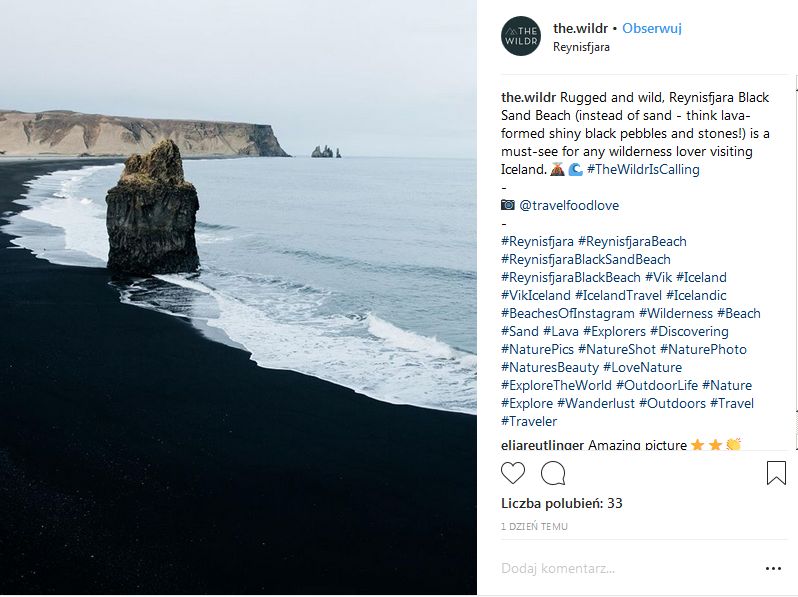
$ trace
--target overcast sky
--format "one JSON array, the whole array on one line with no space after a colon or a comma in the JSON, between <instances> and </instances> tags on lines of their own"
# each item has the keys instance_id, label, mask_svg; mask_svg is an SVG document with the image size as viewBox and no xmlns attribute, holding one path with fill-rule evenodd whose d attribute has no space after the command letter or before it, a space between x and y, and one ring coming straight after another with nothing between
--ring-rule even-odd
<instances>
[{"instance_id":1,"label":"overcast sky","mask_svg":"<svg viewBox=\"0 0 798 597\"><path fill-rule=\"evenodd\" d=\"M242 121L271 124L282 146L291 154L308 154L318 144L340 146L344 155L466 157L475 156L475 2L468 0L162 0L3 0L0 25L0 108L30 111L60 109L128 116Z\"/></svg>"}]
</instances>

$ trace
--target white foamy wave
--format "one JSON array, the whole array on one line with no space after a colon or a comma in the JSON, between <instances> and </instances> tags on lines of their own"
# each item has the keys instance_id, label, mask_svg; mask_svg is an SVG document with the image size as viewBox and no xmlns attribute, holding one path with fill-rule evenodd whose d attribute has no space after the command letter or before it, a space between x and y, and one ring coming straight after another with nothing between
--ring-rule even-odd
<instances>
[{"instance_id":1,"label":"white foamy wave","mask_svg":"<svg viewBox=\"0 0 798 597\"><path fill-rule=\"evenodd\" d=\"M455 349L434 337L423 336L400 328L370 313L366 319L369 332L375 336L381 338L390 346L401 349L425 353L433 358L452 359L467 359L472 356L475 363L475 356Z\"/></svg>"},{"instance_id":2,"label":"white foamy wave","mask_svg":"<svg viewBox=\"0 0 798 597\"><path fill-rule=\"evenodd\" d=\"M36 256L57 264L96 267L104 267L107 262L108 244L105 220L105 206L97 204L89 197L81 196L80 185L89 177L100 171L119 167L114 165L85 167L79 170L64 170L41 176L28 184L29 190L18 202L29 208L11 217L3 230L16 237L11 242L16 245L32 250Z\"/></svg>"},{"instance_id":3,"label":"white foamy wave","mask_svg":"<svg viewBox=\"0 0 798 597\"><path fill-rule=\"evenodd\" d=\"M158 279L215 298L219 308L219 317L205 320L207 325L221 330L234 342L246 348L255 362L264 368L294 370L345 386L372 397L386 402L473 413L476 407L474 401L476 356L456 350L441 341L404 330L372 315L361 319L339 316L316 317L301 321L283 321L222 291L211 288L199 281L182 275L160 275Z\"/></svg>"},{"instance_id":4,"label":"white foamy wave","mask_svg":"<svg viewBox=\"0 0 798 597\"><path fill-rule=\"evenodd\" d=\"M205 294L214 294L214 291L206 285L186 277L187 276L176 274L156 274L154 277L169 283L177 285Z\"/></svg>"}]
</instances>

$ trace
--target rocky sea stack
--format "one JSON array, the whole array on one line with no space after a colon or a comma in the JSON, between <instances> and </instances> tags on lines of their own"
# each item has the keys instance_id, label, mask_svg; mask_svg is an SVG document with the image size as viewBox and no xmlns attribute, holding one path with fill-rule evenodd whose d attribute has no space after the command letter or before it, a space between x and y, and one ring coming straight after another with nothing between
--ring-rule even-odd
<instances>
[{"instance_id":1,"label":"rocky sea stack","mask_svg":"<svg viewBox=\"0 0 798 597\"><path fill-rule=\"evenodd\" d=\"M340 149L337 148L334 155L331 148L326 145L323 151L320 146L316 146L311 155L311 157L316 158L333 158L331 157L341 158Z\"/></svg>"},{"instance_id":2,"label":"rocky sea stack","mask_svg":"<svg viewBox=\"0 0 798 597\"><path fill-rule=\"evenodd\" d=\"M146 155L133 155L126 160L124 170L117 185L108 191L106 221L110 244L108 269L120 274L143 275L196 271L199 265L194 233L197 212L199 204L195 187L184 179L181 156L177 146L172 140L162 140Z\"/></svg>"}]
</instances>

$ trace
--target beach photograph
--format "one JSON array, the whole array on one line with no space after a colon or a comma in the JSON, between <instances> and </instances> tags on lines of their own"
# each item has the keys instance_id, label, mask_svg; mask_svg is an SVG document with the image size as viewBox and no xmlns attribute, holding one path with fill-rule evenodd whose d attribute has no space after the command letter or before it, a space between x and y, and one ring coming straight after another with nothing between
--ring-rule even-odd
<instances>
[{"instance_id":1,"label":"beach photograph","mask_svg":"<svg viewBox=\"0 0 798 597\"><path fill-rule=\"evenodd\" d=\"M0 291L4 319L0 365L0 594L475 594L476 588L476 141L475 5L449 0L391 5L361 1L141 1L133 5L98 1L12 0L3 4L0 44L7 59L0 66Z\"/></svg>"}]
</instances>

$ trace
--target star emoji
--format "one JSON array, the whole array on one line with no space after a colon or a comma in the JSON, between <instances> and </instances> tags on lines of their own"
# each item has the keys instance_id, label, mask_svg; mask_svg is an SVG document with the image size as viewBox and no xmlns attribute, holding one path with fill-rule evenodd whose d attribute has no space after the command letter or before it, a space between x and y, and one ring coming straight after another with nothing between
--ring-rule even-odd
<instances>
[{"instance_id":1,"label":"star emoji","mask_svg":"<svg viewBox=\"0 0 798 597\"><path fill-rule=\"evenodd\" d=\"M704 444L698 439L696 439L696 441L692 443L693 449L694 450L702 450Z\"/></svg>"},{"instance_id":2,"label":"star emoji","mask_svg":"<svg viewBox=\"0 0 798 597\"><path fill-rule=\"evenodd\" d=\"M710 442L711 450L720 450L721 445L722 444L716 440L718 439L716 439L712 442Z\"/></svg>"}]
</instances>

